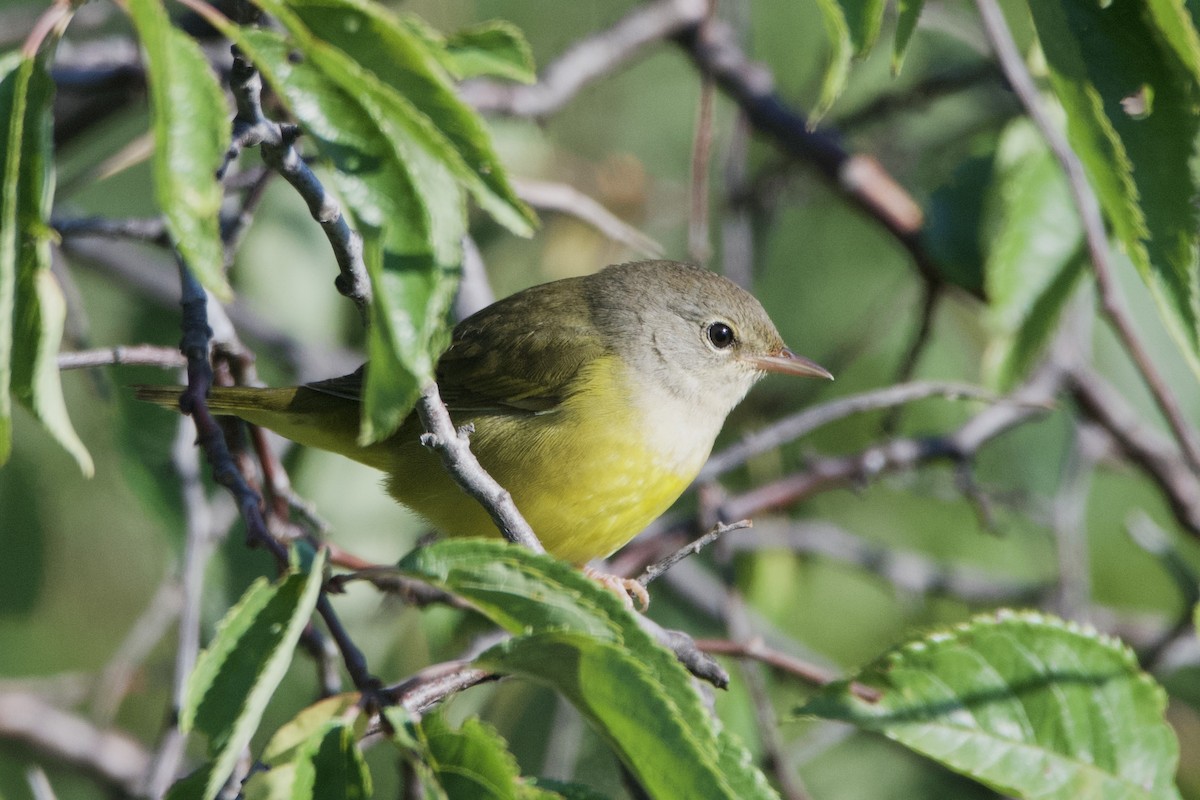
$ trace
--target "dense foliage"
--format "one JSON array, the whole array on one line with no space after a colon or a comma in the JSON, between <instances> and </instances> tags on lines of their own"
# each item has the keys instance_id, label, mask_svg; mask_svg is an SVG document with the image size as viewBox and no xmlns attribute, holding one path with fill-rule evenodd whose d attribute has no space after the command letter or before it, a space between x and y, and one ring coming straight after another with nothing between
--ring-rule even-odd
<instances>
[{"instance_id":1,"label":"dense foliage","mask_svg":"<svg viewBox=\"0 0 1200 800\"><path fill-rule=\"evenodd\" d=\"M0 661L0 797L545 797L1200 797L1200 684L1193 610L1200 598L1200 278L1196 144L1200 128L1200 5L1182 0L1033 0L1022 2L651 0L643 4L502 2L381 4L365 0L257 0L253 3L126 1L0 9ZM523 286L660 254L705 263L755 291L791 345L837 374L828 387L765 382L734 415L694 490L605 567L632 576L715 531L653 582L646 619L576 569L503 541L420 542L422 524L391 503L370 471L213 418L203 404L209 384L308 382L350 371L369 356L361 437L384 439L429 391L452 319ZM187 382L180 419L132 399L133 383Z\"/></svg>"}]
</instances>

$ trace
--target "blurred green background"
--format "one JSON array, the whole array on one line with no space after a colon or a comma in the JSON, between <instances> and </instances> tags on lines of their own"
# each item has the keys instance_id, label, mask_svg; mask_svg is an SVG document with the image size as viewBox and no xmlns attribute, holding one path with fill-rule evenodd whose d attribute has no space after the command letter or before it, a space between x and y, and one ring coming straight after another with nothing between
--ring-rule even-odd
<instances>
[{"instance_id":1,"label":"blurred green background","mask_svg":"<svg viewBox=\"0 0 1200 800\"><path fill-rule=\"evenodd\" d=\"M172 627L145 654L111 719L104 672L123 643L155 610L155 593L181 561L183 515L171 459L176 419L130 400L130 384L165 380L151 369L68 372L64 379L71 415L98 468L88 481L22 410L17 413L14 453L0 480L0 687L28 686L153 747L167 714L173 662ZM731 418L721 442L813 402L892 384L919 318L922 283L899 244L804 165L787 161L766 141L750 144L754 289L793 348L832 369L834 384L765 381ZM753 538L799 520L831 524L885 550L914 553L948 569L971 568L1002 582L1055 582L1058 577L1053 521L1080 430L1068 402L987 445L974 476L993 504L996 526L988 532L947 465L889 476L858 489L826 492L783 516L757 518ZM669 258L687 258L688 192L700 81L683 51L663 43L593 86L544 121L493 119L497 149L515 177L565 182L582 190L663 244ZM891 78L886 46L854 69L849 89L822 125L840 131L849 149L874 155L927 210L972 155L988 151L1017 106L989 62L969 4L950 3L929 8L900 78ZM730 574L773 636L792 638L796 650L843 672L863 663L915 631L961 620L979 608L952 597L909 594L856 565L775 549L700 557L707 569ZM312 373L296 375L274 350L243 329L268 383L325 377L357 364L335 354L361 340L355 313L331 287L335 271L327 244L297 197L277 180L251 226L232 274L239 304L303 346ZM1139 509L1169 532L1187 562L1200 563L1152 483L1113 459L1083 477L1089 614L1099 623L1163 624L1181 613L1181 597L1156 560L1130 542L1125 523ZM785 677L763 673L785 752L815 798L987 797L991 793L878 738L790 717L808 690ZM450 702L452 716L480 713L504 733L526 772L580 779L619 796L616 763L570 707L542 689L511 682L472 690ZM375 472L329 454L291 451L285 461L298 493L313 502L340 546L369 560L394 563L423 533L418 522L388 499ZM433 661L455 657L480 627L449 610L413 611L358 586L335 602L377 674L392 683ZM97 181L92 170L146 131L145 102L134 102L60 152L58 215L146 216L154 212L146 161ZM829 50L815 1L721 3L751 56L771 68L780 95L797 110L813 106ZM538 235L522 241L481 220L475 233L497 295L631 258L632 253L575 219L545 212ZM626 13L629 3L431 0L403 5L447 33L486 18L509 19L527 35L539 66ZM78 298L66 348L178 340L178 308L139 293L94 264L73 260L66 266ZM977 382L989 332L982 302L955 289L941 303L915 376ZM731 492L782 475L809 454L849 454L883 438L881 414L867 414L829 426L784 451L760 457L726 481ZM204 608L207 631L254 577L272 571L266 556L246 550L235 523L208 570ZM30 798L24 769L42 763L60 799L109 796L95 782L20 745L0 740L0 797ZM1200 698L1193 670L1158 675L1175 693L1168 714L1182 741L1180 785L1186 797L1200 797ZM720 269L721 223L732 211L724 179L736 109L717 94L710 179L713 267ZM1129 268L1122 282L1154 351L1195 418L1197 391L1158 324L1143 287ZM913 405L899 418L899 434L948 433L982 407L978 403L935 399ZM1151 404L1106 329L1095 326L1095 363L1157 424ZM266 732L312 700L318 684L311 663L299 657L269 710ZM759 752L761 746L744 680L732 662L734 686L715 698L723 719ZM721 629L665 588L657 588L650 616L700 636L723 636ZM393 755L380 747L370 753L378 797L397 796ZM136 256L173 281L174 268L165 253L142 247ZM80 39L127 29L111 7ZM947 76L960 80L954 90L935 96L922 87Z\"/></svg>"}]
</instances>

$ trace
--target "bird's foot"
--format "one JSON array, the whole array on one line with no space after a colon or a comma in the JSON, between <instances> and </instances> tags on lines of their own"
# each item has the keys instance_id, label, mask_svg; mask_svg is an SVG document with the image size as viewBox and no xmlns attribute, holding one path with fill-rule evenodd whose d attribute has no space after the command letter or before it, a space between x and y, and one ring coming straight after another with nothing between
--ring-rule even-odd
<instances>
[{"instance_id":1,"label":"bird's foot","mask_svg":"<svg viewBox=\"0 0 1200 800\"><path fill-rule=\"evenodd\" d=\"M645 587L635 579L621 577L607 573L585 566L583 570L584 574L619 596L629 610L644 612L648 609L650 600L649 595Z\"/></svg>"}]
</instances>

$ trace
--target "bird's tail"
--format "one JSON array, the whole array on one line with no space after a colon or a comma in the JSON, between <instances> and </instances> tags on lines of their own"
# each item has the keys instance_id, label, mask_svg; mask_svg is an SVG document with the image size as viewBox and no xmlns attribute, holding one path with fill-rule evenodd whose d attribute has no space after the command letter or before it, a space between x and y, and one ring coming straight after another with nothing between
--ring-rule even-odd
<instances>
[{"instance_id":1,"label":"bird's tail","mask_svg":"<svg viewBox=\"0 0 1200 800\"><path fill-rule=\"evenodd\" d=\"M249 417L264 413L268 414L286 412L296 399L296 388L270 389L250 387L212 387L207 398L207 406L213 414L237 416L255 422ZM175 385L136 385L134 389L136 398L171 410L179 410L179 399L186 387Z\"/></svg>"},{"instance_id":2,"label":"bird's tail","mask_svg":"<svg viewBox=\"0 0 1200 800\"><path fill-rule=\"evenodd\" d=\"M305 387L267 388L245 387L212 387L207 399L207 405L212 414L235 416L253 424L269 429L299 444L335 452L379 469L389 469L394 461L394 448L382 443L365 446L358 444L360 405L358 401L334 396ZM179 411L178 402L184 386L141 385L134 388L137 399Z\"/></svg>"}]
</instances>

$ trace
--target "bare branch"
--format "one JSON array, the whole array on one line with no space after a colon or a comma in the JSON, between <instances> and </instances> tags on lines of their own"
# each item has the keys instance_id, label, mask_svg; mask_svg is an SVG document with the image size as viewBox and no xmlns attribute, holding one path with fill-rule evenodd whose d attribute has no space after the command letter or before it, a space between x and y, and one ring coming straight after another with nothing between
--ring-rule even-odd
<instances>
[{"instance_id":1,"label":"bare branch","mask_svg":"<svg viewBox=\"0 0 1200 800\"><path fill-rule=\"evenodd\" d=\"M1194 537L1200 537L1200 478L1183 458L1176 447L1155 430L1144 424L1142 416L1118 392L1095 373L1084 367L1076 365L1069 369L1067 376L1069 392L1086 414L1109 433L1132 462L1146 472L1162 490L1180 524Z\"/></svg>"},{"instance_id":2,"label":"bare branch","mask_svg":"<svg viewBox=\"0 0 1200 800\"><path fill-rule=\"evenodd\" d=\"M545 117L557 111L588 85L616 70L646 47L657 43L685 27L700 22L707 12L707 0L657 0L637 7L609 29L578 41L542 71L536 84L525 86L489 80L466 81L460 88L460 95L468 103L482 111L525 117Z\"/></svg>"},{"instance_id":3,"label":"bare branch","mask_svg":"<svg viewBox=\"0 0 1200 800\"><path fill-rule=\"evenodd\" d=\"M760 637L743 642L736 642L725 640L702 639L697 641L697 646L706 652L756 660L810 685L821 687L828 685L838 679L833 673L766 646ZM856 683L852 685L852 690L859 698L869 702L877 702L880 698L879 692Z\"/></svg>"},{"instance_id":4,"label":"bare branch","mask_svg":"<svg viewBox=\"0 0 1200 800\"><path fill-rule=\"evenodd\" d=\"M946 382L913 382L841 398L793 414L745 437L739 442L712 456L701 471L695 482L703 483L719 477L756 456L802 437L823 426L852 415L894 407L932 397L943 397L954 400L964 399L1000 402L993 393L972 385Z\"/></svg>"},{"instance_id":5,"label":"bare branch","mask_svg":"<svg viewBox=\"0 0 1200 800\"><path fill-rule=\"evenodd\" d=\"M24 692L0 692L0 738L22 742L59 761L84 769L105 783L129 795L142 796L139 792L140 782L150 762L150 754L133 738L117 730L98 727L82 717L54 706L36 694Z\"/></svg>"},{"instance_id":6,"label":"bare branch","mask_svg":"<svg viewBox=\"0 0 1200 800\"><path fill-rule=\"evenodd\" d=\"M662 257L665 249L657 241L622 220L594 199L568 184L513 178L510 182L520 198L538 210L550 210L572 215L590 225L608 238L629 248L639 255L654 258Z\"/></svg>"},{"instance_id":7,"label":"bare branch","mask_svg":"<svg viewBox=\"0 0 1200 800\"><path fill-rule=\"evenodd\" d=\"M729 524L718 523L708 533L686 545L665 558L646 567L636 580L644 586L659 577L677 563L685 558L696 554L725 534L732 531L751 528L753 524L749 519Z\"/></svg>"},{"instance_id":8,"label":"bare branch","mask_svg":"<svg viewBox=\"0 0 1200 800\"><path fill-rule=\"evenodd\" d=\"M486 473L470 450L468 441L470 431L455 428L448 411L442 402L436 384L430 384L422 393L417 405L417 411L427 432L421 437L422 444L437 452L456 483L485 508L506 540L539 553L546 552L536 535L517 509L508 491Z\"/></svg>"},{"instance_id":9,"label":"bare branch","mask_svg":"<svg viewBox=\"0 0 1200 800\"><path fill-rule=\"evenodd\" d=\"M106 366L150 366L168 369L177 369L186 365L186 361L177 349L160 346L144 344L144 345L117 346L72 352L61 352L58 356L58 366L60 370L87 368Z\"/></svg>"},{"instance_id":10,"label":"bare branch","mask_svg":"<svg viewBox=\"0 0 1200 800\"><path fill-rule=\"evenodd\" d=\"M1143 378L1193 470L1200 471L1200 439L1184 415L1177 399L1164 379L1134 326L1115 278L1106 231L1099 203L1089 183L1082 163L1063 134L1046 113L1036 86L1026 67L996 0L975 0L986 36L1008 80L1066 174L1070 190L1083 224L1086 243L1099 291L1101 308Z\"/></svg>"}]
</instances>

